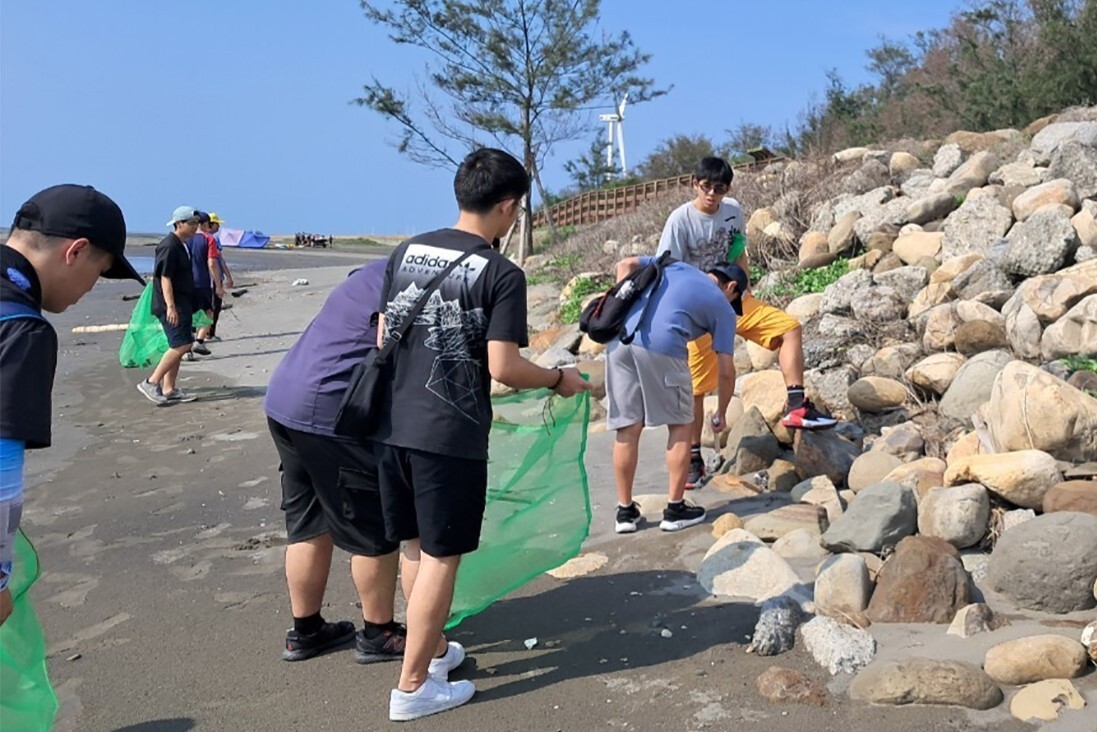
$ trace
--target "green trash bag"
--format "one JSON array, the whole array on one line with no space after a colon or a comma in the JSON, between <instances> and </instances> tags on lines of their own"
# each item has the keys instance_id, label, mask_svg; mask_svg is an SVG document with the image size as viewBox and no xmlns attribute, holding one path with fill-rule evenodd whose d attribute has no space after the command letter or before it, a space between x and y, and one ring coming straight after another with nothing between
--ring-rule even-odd
<instances>
[{"instance_id":1,"label":"green trash bag","mask_svg":"<svg viewBox=\"0 0 1097 732\"><path fill-rule=\"evenodd\" d=\"M21 529L17 535L14 551L13 574L9 584L13 600L13 612L0 628L0 728L6 732L37 732L51 730L58 708L58 701L48 679L46 664L46 645L43 631L32 606L28 591L39 575L38 557Z\"/></svg>"},{"instance_id":2,"label":"green trash bag","mask_svg":"<svg viewBox=\"0 0 1097 732\"><path fill-rule=\"evenodd\" d=\"M153 295L153 283L149 282L134 308L129 324L122 341L119 352L119 361L124 368L147 368L156 364L168 349L167 337L159 320L151 311ZM197 311L193 317L192 323L195 328L211 325L212 321L204 311Z\"/></svg>"},{"instance_id":3,"label":"green trash bag","mask_svg":"<svg viewBox=\"0 0 1097 732\"><path fill-rule=\"evenodd\" d=\"M458 572L448 629L534 578L576 556L590 530L591 510L584 460L590 414L589 393L563 400L545 389L493 399L494 420L491 431L486 507L479 549L463 558Z\"/></svg>"}]
</instances>

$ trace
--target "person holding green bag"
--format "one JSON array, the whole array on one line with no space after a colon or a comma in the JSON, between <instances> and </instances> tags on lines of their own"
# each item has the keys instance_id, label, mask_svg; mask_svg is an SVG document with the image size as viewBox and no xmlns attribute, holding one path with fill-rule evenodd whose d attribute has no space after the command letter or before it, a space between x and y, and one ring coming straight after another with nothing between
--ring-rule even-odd
<instances>
[{"instance_id":1,"label":"person holding green bag","mask_svg":"<svg viewBox=\"0 0 1097 732\"><path fill-rule=\"evenodd\" d=\"M41 311L61 313L88 293L100 277L145 281L124 257L126 227L122 212L115 202L90 186L57 185L34 194L16 213L7 242L0 249L0 727L27 731L50 730L58 704L46 675L44 635L26 593L38 575L37 557L20 528L23 504L25 450L49 447L51 440L51 394L57 363L58 336Z\"/></svg>"}]
</instances>

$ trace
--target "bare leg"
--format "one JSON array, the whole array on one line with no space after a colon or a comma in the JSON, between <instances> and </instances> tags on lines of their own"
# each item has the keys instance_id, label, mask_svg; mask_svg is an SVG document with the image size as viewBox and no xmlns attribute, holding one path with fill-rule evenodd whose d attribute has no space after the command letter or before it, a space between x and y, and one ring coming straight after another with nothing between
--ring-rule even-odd
<instances>
[{"instance_id":1,"label":"bare leg","mask_svg":"<svg viewBox=\"0 0 1097 732\"><path fill-rule=\"evenodd\" d=\"M689 436L692 444L700 444L702 437L704 418L704 404L705 394L694 395L693 422L691 426L691 431Z\"/></svg>"},{"instance_id":2,"label":"bare leg","mask_svg":"<svg viewBox=\"0 0 1097 732\"><path fill-rule=\"evenodd\" d=\"M400 564L400 572L402 589L406 601L410 601L411 594L419 571L421 556L420 543L417 538L404 543ZM440 633L435 653L436 658L444 655L447 651L447 643L444 633Z\"/></svg>"},{"instance_id":3,"label":"bare leg","mask_svg":"<svg viewBox=\"0 0 1097 732\"><path fill-rule=\"evenodd\" d=\"M436 654L438 641L451 608L455 579L461 556L433 557L422 551L419 568L408 604L407 618L408 635L398 689L405 692L414 692L426 681L431 660Z\"/></svg>"},{"instance_id":4,"label":"bare leg","mask_svg":"<svg viewBox=\"0 0 1097 732\"><path fill-rule=\"evenodd\" d=\"M175 391L182 360L182 355L191 350L192 344L189 344L176 350L180 351L180 355L174 362L172 366L163 376L161 382L161 390L163 394L168 395Z\"/></svg>"},{"instance_id":5,"label":"bare leg","mask_svg":"<svg viewBox=\"0 0 1097 732\"><path fill-rule=\"evenodd\" d=\"M666 456L669 477L668 494L668 501L677 502L683 499L690 458L690 424L668 425L668 438Z\"/></svg>"},{"instance_id":6,"label":"bare leg","mask_svg":"<svg viewBox=\"0 0 1097 732\"><path fill-rule=\"evenodd\" d=\"M802 328L799 326L781 336L772 344L778 351L778 361L786 386L804 386L804 358L802 346Z\"/></svg>"},{"instance_id":7,"label":"bare leg","mask_svg":"<svg viewBox=\"0 0 1097 732\"><path fill-rule=\"evenodd\" d=\"M199 340L205 340L209 337L211 330L211 326L204 326L198 329L196 337ZM214 314L214 310L206 310L205 313L212 321Z\"/></svg>"},{"instance_id":8,"label":"bare leg","mask_svg":"<svg viewBox=\"0 0 1097 732\"><path fill-rule=\"evenodd\" d=\"M642 422L617 430L613 456L618 505L625 506L631 505L632 501L633 487L638 461L638 447L643 428Z\"/></svg>"},{"instance_id":9,"label":"bare leg","mask_svg":"<svg viewBox=\"0 0 1097 732\"><path fill-rule=\"evenodd\" d=\"M190 344L186 346L170 349L165 352L153 373L147 380L151 383L160 385L163 393L167 394L174 389L175 381L175 374L177 374L184 354L190 351Z\"/></svg>"},{"instance_id":10,"label":"bare leg","mask_svg":"<svg viewBox=\"0 0 1097 732\"><path fill-rule=\"evenodd\" d=\"M294 617L301 618L311 616L320 611L329 574L333 548L331 536L325 533L314 538L288 545L285 556L285 571L290 596L291 610Z\"/></svg>"},{"instance_id":11,"label":"bare leg","mask_svg":"<svg viewBox=\"0 0 1097 732\"><path fill-rule=\"evenodd\" d=\"M394 617L394 599L399 553L394 551L389 554L377 557L354 555L351 559L351 570L353 581L361 602L363 618L366 622L381 625L391 622Z\"/></svg>"}]
</instances>

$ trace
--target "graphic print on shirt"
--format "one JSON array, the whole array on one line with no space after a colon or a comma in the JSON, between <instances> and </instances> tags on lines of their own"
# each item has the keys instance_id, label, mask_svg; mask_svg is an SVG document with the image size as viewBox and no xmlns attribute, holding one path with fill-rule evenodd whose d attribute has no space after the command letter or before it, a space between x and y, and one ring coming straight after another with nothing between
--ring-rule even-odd
<instances>
[{"instance_id":1,"label":"graphic print on shirt","mask_svg":"<svg viewBox=\"0 0 1097 732\"><path fill-rule=\"evenodd\" d=\"M472 344L483 342L488 323L482 308L463 310L460 296L475 284L488 264L488 259L473 254L460 264L431 295L414 324L429 329L424 345L437 353L425 388L450 405L473 423L478 424L477 411L483 389L481 382L481 361L473 356ZM394 286L412 280L388 302L385 312L385 343L390 339L390 334L400 327L432 279L445 269L454 258L461 256L461 251L417 244L412 244L406 249L403 260L394 275Z\"/></svg>"},{"instance_id":2,"label":"graphic print on shirt","mask_svg":"<svg viewBox=\"0 0 1097 732\"><path fill-rule=\"evenodd\" d=\"M727 262L734 236L741 233L739 220L737 215L725 216L726 207L722 208L712 220L712 227L710 235L689 243L691 257L701 271L707 271L717 264ZM702 223L702 230L709 228Z\"/></svg>"}]
</instances>

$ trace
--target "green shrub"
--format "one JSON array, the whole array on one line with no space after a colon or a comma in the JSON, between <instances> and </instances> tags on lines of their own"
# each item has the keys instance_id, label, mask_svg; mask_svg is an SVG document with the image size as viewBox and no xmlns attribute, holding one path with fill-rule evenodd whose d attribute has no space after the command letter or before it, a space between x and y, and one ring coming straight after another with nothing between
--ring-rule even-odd
<instances>
[{"instance_id":1,"label":"green shrub","mask_svg":"<svg viewBox=\"0 0 1097 732\"><path fill-rule=\"evenodd\" d=\"M787 272L778 277L776 281L766 287L757 289L756 295L763 300L782 300L789 299L812 293L820 293L849 271L849 262L845 259L839 259L827 266L815 269ZM752 282L754 269L752 266Z\"/></svg>"},{"instance_id":2,"label":"green shrub","mask_svg":"<svg viewBox=\"0 0 1097 732\"><path fill-rule=\"evenodd\" d=\"M1088 371L1097 374L1097 358L1082 356L1069 356L1060 360L1071 372L1084 371Z\"/></svg>"},{"instance_id":3,"label":"green shrub","mask_svg":"<svg viewBox=\"0 0 1097 732\"><path fill-rule=\"evenodd\" d=\"M560 308L560 321L565 324L572 324L578 322L582 309L582 303L587 296L604 291L609 286L611 277L602 277L588 278L584 277L577 280L567 300Z\"/></svg>"}]
</instances>

